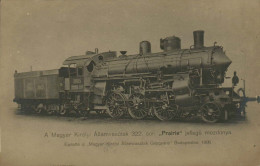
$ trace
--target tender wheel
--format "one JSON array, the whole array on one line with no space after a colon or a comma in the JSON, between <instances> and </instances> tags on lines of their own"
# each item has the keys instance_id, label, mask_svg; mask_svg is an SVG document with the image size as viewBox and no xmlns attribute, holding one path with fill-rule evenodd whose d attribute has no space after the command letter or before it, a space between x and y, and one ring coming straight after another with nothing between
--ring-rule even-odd
<instances>
[{"instance_id":1,"label":"tender wheel","mask_svg":"<svg viewBox=\"0 0 260 166\"><path fill-rule=\"evenodd\" d=\"M36 107L33 105L25 104L21 104L21 110L20 111L26 114L31 114L29 113L35 112Z\"/></svg>"},{"instance_id":2,"label":"tender wheel","mask_svg":"<svg viewBox=\"0 0 260 166\"><path fill-rule=\"evenodd\" d=\"M36 113L39 114L43 113L46 109L46 107L43 103L39 103L41 104L38 104L35 110Z\"/></svg>"},{"instance_id":3,"label":"tender wheel","mask_svg":"<svg viewBox=\"0 0 260 166\"><path fill-rule=\"evenodd\" d=\"M56 111L58 106L54 104L49 104L48 106L47 104L46 112L48 115L52 115L55 114Z\"/></svg>"},{"instance_id":4,"label":"tender wheel","mask_svg":"<svg viewBox=\"0 0 260 166\"><path fill-rule=\"evenodd\" d=\"M206 122L213 123L218 122L216 121L220 120L221 116L221 111L219 106L215 103L214 103L208 102L210 103L207 103L201 106L201 108L200 108L202 120Z\"/></svg>"},{"instance_id":5,"label":"tender wheel","mask_svg":"<svg viewBox=\"0 0 260 166\"><path fill-rule=\"evenodd\" d=\"M160 120L163 121L167 121L173 119L175 116L176 118L178 108L177 105L173 105L171 106L166 103L162 102L158 103L155 103L153 107L153 112L156 117Z\"/></svg>"},{"instance_id":6,"label":"tender wheel","mask_svg":"<svg viewBox=\"0 0 260 166\"><path fill-rule=\"evenodd\" d=\"M133 119L141 119L145 118L148 114L149 109L147 107L145 102L145 98L144 95L143 95L139 93L135 93L131 95L129 99L131 100L128 103L129 109L128 107L128 112Z\"/></svg>"},{"instance_id":7,"label":"tender wheel","mask_svg":"<svg viewBox=\"0 0 260 166\"><path fill-rule=\"evenodd\" d=\"M59 113L58 111L59 115L64 116L66 116L68 114L69 110L69 105L67 104L61 104L59 109Z\"/></svg>"},{"instance_id":8,"label":"tender wheel","mask_svg":"<svg viewBox=\"0 0 260 166\"><path fill-rule=\"evenodd\" d=\"M25 113L32 113L36 112L37 105L36 107L36 105L32 105L29 110L29 111Z\"/></svg>"},{"instance_id":9,"label":"tender wheel","mask_svg":"<svg viewBox=\"0 0 260 166\"><path fill-rule=\"evenodd\" d=\"M122 117L126 109L125 98L123 95L123 94L115 92L111 92L108 96L107 101L106 99L106 104L108 108L107 111L107 112L110 116L110 117L114 118L118 118Z\"/></svg>"},{"instance_id":10,"label":"tender wheel","mask_svg":"<svg viewBox=\"0 0 260 166\"><path fill-rule=\"evenodd\" d=\"M28 112L28 106L25 104L21 104L21 108L20 111L23 112Z\"/></svg>"}]
</instances>

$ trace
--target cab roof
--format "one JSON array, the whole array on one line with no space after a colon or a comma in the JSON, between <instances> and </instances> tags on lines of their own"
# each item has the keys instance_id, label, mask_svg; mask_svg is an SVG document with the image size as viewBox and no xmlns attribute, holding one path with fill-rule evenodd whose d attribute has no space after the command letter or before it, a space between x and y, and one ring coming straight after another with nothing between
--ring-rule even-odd
<instances>
[{"instance_id":1,"label":"cab roof","mask_svg":"<svg viewBox=\"0 0 260 166\"><path fill-rule=\"evenodd\" d=\"M97 63L99 59L97 58L102 57L102 60L106 61L107 60L112 59L116 57L116 52L114 51L108 51L110 52L105 52L97 54L93 53L90 53L86 55L72 56L66 59L63 63L63 65L65 65L76 64L80 66L87 65L93 60L96 64Z\"/></svg>"},{"instance_id":2,"label":"cab roof","mask_svg":"<svg viewBox=\"0 0 260 166\"><path fill-rule=\"evenodd\" d=\"M66 59L63 63L63 65L78 64L82 64L82 62L85 62L92 58L92 57L96 55L97 54L90 54L88 55L82 55L76 56L72 56Z\"/></svg>"}]
</instances>

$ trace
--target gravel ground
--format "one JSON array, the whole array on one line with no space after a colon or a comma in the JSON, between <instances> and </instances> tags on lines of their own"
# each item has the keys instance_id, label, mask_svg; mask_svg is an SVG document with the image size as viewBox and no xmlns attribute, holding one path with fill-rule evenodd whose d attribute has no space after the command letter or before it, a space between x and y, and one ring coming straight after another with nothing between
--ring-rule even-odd
<instances>
[{"instance_id":1,"label":"gravel ground","mask_svg":"<svg viewBox=\"0 0 260 166\"><path fill-rule=\"evenodd\" d=\"M207 124L197 120L187 122L181 121L177 121L161 122L155 119L141 120L124 119L114 120L107 117L99 118L94 114L87 118L49 116L29 115L24 114L17 110L16 105L10 103L2 112L2 154L1 165L5 166L53 165L141 165L211 165L255 165L260 164L259 153L260 155L260 131L259 110L260 106L255 103L249 103L247 110L247 120L236 119L223 123Z\"/></svg>"}]
</instances>

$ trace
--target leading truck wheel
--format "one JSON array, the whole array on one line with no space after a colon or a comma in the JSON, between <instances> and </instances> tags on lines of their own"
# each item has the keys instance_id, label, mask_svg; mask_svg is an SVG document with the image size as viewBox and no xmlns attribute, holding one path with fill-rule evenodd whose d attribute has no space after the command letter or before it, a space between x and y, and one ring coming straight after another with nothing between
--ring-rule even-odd
<instances>
[{"instance_id":1,"label":"leading truck wheel","mask_svg":"<svg viewBox=\"0 0 260 166\"><path fill-rule=\"evenodd\" d=\"M208 102L201 106L200 110L201 112L201 117L204 122L213 123L214 123L220 120L221 116L221 112L220 108L217 104L212 102Z\"/></svg>"},{"instance_id":2,"label":"leading truck wheel","mask_svg":"<svg viewBox=\"0 0 260 166\"><path fill-rule=\"evenodd\" d=\"M126 109L125 98L123 94L119 92L111 92L108 96L107 101L106 99L106 104L108 108L107 110L107 114L108 113L110 117L114 118L118 118L122 117Z\"/></svg>"},{"instance_id":3,"label":"leading truck wheel","mask_svg":"<svg viewBox=\"0 0 260 166\"><path fill-rule=\"evenodd\" d=\"M130 101L128 103L129 109L128 107L128 112L130 116L134 119L138 119L139 120L145 118L148 114L149 109L147 107L145 102L145 98L144 95L143 95L139 93L135 93L133 94L129 97Z\"/></svg>"}]
</instances>

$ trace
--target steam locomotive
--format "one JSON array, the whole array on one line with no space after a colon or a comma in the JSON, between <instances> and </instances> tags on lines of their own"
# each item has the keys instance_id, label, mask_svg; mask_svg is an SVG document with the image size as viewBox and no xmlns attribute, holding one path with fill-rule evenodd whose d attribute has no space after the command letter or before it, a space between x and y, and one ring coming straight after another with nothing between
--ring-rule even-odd
<instances>
[{"instance_id":1,"label":"steam locomotive","mask_svg":"<svg viewBox=\"0 0 260 166\"><path fill-rule=\"evenodd\" d=\"M130 117L134 119L143 119L147 117L155 117L162 121L167 120L197 117L201 117L203 121L212 123L222 120L227 120L236 114L245 114L245 110L246 102L254 100L260 101L259 96L256 98L250 98L245 96L245 88L241 88L237 91L234 90L239 80L235 73L232 79L232 86L228 87L222 87L221 85L225 80L225 75L231 61L225 54L221 46L214 45L209 47L204 47L204 31L193 31L194 39L194 45L187 49L181 49L181 39L175 36L171 36L160 40L160 48L164 51L156 53L151 53L151 45L149 41L144 41L140 42L140 47L139 54L131 55L126 55L126 51L120 51L121 55L117 57L116 52L112 51L99 53L97 48L95 52L87 51L85 55L68 57L63 63L64 66L59 69L40 71L35 71L19 73L16 70L14 75L15 85L15 96L14 101L20 105L22 111L29 112L34 112L40 114L44 112L50 115L57 114L64 116L72 111L76 112L80 116L87 116L91 111L95 111L99 115L107 114L113 118Z\"/></svg>"}]
</instances>

